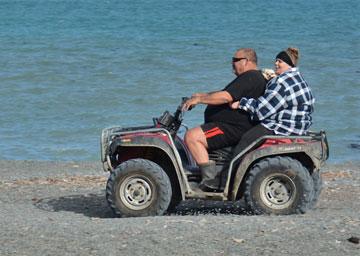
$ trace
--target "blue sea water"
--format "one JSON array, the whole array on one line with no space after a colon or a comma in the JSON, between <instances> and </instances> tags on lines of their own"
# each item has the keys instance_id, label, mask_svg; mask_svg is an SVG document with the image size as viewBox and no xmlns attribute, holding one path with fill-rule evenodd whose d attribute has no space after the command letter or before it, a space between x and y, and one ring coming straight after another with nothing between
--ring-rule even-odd
<instances>
[{"instance_id":1,"label":"blue sea water","mask_svg":"<svg viewBox=\"0 0 360 256\"><path fill-rule=\"evenodd\" d=\"M258 54L260 68L272 68L274 56L281 50L289 46L297 46L301 52L300 68L305 78L311 86L316 99L313 130L326 129L329 138L331 163L358 160L360 152L360 77L359 17L360 5L358 0L278 1L272 3L268 1L164 0L124 0L118 1L72 0L0 0L0 159L75 160L99 160L99 138L102 128L114 125L129 126L151 124L152 117L160 115L164 110L174 111L182 96L188 96L195 92L221 90L233 77L230 60L235 50L241 47L254 47ZM185 116L185 123L191 127L202 122L204 106L199 106Z\"/></svg>"}]
</instances>

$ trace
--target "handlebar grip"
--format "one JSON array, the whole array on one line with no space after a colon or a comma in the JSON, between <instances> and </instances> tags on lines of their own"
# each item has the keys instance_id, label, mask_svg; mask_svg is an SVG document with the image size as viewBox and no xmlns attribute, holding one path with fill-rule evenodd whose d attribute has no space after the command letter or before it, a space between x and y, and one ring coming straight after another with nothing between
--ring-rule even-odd
<instances>
[{"instance_id":1,"label":"handlebar grip","mask_svg":"<svg viewBox=\"0 0 360 256\"><path fill-rule=\"evenodd\" d=\"M180 108L182 109L185 102L191 98L189 97L182 97L182 102ZM188 111L192 110L192 109L196 106L191 106L191 107L186 110Z\"/></svg>"},{"instance_id":2,"label":"handlebar grip","mask_svg":"<svg viewBox=\"0 0 360 256\"><path fill-rule=\"evenodd\" d=\"M188 100L189 99L191 98L187 97L182 97L182 104Z\"/></svg>"}]
</instances>

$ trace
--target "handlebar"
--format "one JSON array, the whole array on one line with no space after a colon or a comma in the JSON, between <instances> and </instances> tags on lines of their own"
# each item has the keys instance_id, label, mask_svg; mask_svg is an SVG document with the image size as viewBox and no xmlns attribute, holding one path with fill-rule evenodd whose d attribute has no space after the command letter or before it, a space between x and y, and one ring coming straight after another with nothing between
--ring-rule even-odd
<instances>
[{"instance_id":1,"label":"handlebar","mask_svg":"<svg viewBox=\"0 0 360 256\"><path fill-rule=\"evenodd\" d=\"M173 135L171 136L175 136L177 132L181 125L183 119L184 113L183 107L185 103L189 98L187 97L183 97L181 102L180 104L173 115L170 114L169 111L165 111L159 118L154 118L154 122L156 126L164 127L166 129Z\"/></svg>"},{"instance_id":2,"label":"handlebar","mask_svg":"<svg viewBox=\"0 0 360 256\"><path fill-rule=\"evenodd\" d=\"M182 120L182 115L183 117L185 110L184 112L183 107L185 103L189 98L187 97L182 97L182 101L180 105L178 107L175 113L174 114L175 119L179 120L181 118Z\"/></svg>"}]
</instances>

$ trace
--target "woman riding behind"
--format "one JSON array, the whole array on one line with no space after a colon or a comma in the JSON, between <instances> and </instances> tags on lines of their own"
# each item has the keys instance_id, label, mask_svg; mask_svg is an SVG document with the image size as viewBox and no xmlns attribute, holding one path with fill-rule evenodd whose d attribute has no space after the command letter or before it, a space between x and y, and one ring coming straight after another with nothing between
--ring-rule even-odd
<instances>
[{"instance_id":1,"label":"woman riding behind","mask_svg":"<svg viewBox=\"0 0 360 256\"><path fill-rule=\"evenodd\" d=\"M305 135L312 123L311 113L313 112L313 105L315 100L313 96L310 88L302 76L297 67L299 56L299 51L295 48L288 48L282 51L276 56L275 63L275 73L278 75L270 81L267 85L263 96L257 99L249 98L241 98L241 100L230 105L234 109L241 109L248 112L252 120L256 121L260 121L260 123L244 134L234 153L239 153L257 139L265 135Z\"/></svg>"}]
</instances>

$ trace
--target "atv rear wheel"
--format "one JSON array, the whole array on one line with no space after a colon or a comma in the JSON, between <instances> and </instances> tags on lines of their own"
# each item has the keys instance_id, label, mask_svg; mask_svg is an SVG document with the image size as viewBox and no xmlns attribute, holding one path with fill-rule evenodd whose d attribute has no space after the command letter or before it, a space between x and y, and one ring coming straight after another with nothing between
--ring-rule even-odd
<instances>
[{"instance_id":1,"label":"atv rear wheel","mask_svg":"<svg viewBox=\"0 0 360 256\"><path fill-rule=\"evenodd\" d=\"M249 210L256 214L282 214L305 213L310 207L314 192L313 181L307 169L298 161L292 158L279 156L271 158L265 158L253 166L248 175L245 184L245 201Z\"/></svg>"},{"instance_id":2,"label":"atv rear wheel","mask_svg":"<svg viewBox=\"0 0 360 256\"><path fill-rule=\"evenodd\" d=\"M109 205L115 214L122 217L136 217L145 216L162 215L168 207L171 199L172 193L171 184L167 175L161 167L155 163L151 161L143 159L131 159L119 165L111 174L108 180L106 188L106 197Z\"/></svg>"}]
</instances>

